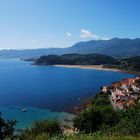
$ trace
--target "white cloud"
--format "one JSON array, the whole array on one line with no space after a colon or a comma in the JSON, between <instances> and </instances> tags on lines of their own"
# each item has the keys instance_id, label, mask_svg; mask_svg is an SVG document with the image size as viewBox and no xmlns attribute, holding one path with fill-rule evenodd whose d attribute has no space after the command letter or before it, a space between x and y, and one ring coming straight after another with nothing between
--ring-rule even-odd
<instances>
[{"instance_id":1,"label":"white cloud","mask_svg":"<svg viewBox=\"0 0 140 140\"><path fill-rule=\"evenodd\" d=\"M81 38L92 38L93 36L93 34L89 31L85 29L81 29L81 36L80 34Z\"/></svg>"},{"instance_id":2,"label":"white cloud","mask_svg":"<svg viewBox=\"0 0 140 140\"><path fill-rule=\"evenodd\" d=\"M36 44L36 40L33 40L32 43L35 44Z\"/></svg>"},{"instance_id":3,"label":"white cloud","mask_svg":"<svg viewBox=\"0 0 140 140\"><path fill-rule=\"evenodd\" d=\"M101 37L95 34L90 31L85 29L81 29L81 32L80 37L83 38L91 38L95 40L109 40L111 38L107 37Z\"/></svg>"},{"instance_id":4,"label":"white cloud","mask_svg":"<svg viewBox=\"0 0 140 140\"><path fill-rule=\"evenodd\" d=\"M72 33L68 32L65 34L69 37L73 36L72 35Z\"/></svg>"}]
</instances>

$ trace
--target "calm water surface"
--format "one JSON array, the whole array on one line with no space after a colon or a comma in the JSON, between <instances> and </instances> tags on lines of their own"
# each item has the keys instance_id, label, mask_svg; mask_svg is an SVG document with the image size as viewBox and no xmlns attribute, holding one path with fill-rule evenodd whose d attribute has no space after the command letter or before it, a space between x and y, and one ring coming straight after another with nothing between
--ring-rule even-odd
<instances>
[{"instance_id":1,"label":"calm water surface","mask_svg":"<svg viewBox=\"0 0 140 140\"><path fill-rule=\"evenodd\" d=\"M42 116L47 116L48 110L63 111L64 109L77 104L80 102L77 98L83 98L93 96L97 93L102 85L106 85L112 82L120 80L124 78L134 77L134 75L124 73L108 71L97 70L93 70L72 68L67 68L47 66L40 66L30 65L30 63L16 59L0 59L0 111L7 117L14 118L14 116L9 114L9 112L17 114L20 107L24 106L32 108L29 110L35 110L33 111L39 114L40 110L46 112L38 118L41 119ZM31 120L35 120L33 117L33 113L29 112L31 113ZM26 115L30 115L27 112ZM49 111L49 113L54 113L52 112Z\"/></svg>"}]
</instances>

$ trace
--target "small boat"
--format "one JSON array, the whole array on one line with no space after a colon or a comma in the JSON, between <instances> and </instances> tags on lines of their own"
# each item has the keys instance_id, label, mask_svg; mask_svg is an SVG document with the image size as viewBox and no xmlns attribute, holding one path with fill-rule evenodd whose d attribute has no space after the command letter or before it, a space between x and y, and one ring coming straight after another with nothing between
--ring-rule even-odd
<instances>
[{"instance_id":1,"label":"small boat","mask_svg":"<svg viewBox=\"0 0 140 140\"><path fill-rule=\"evenodd\" d=\"M23 107L22 112L27 112L27 110L28 109L24 108Z\"/></svg>"},{"instance_id":2,"label":"small boat","mask_svg":"<svg viewBox=\"0 0 140 140\"><path fill-rule=\"evenodd\" d=\"M82 98L78 98L79 102L81 99Z\"/></svg>"}]
</instances>

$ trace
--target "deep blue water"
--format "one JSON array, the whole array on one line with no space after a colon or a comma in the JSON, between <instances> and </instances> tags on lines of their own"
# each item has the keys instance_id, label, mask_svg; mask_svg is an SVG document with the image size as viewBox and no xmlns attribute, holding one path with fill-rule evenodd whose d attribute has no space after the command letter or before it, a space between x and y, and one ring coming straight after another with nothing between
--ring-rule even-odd
<instances>
[{"instance_id":1,"label":"deep blue water","mask_svg":"<svg viewBox=\"0 0 140 140\"><path fill-rule=\"evenodd\" d=\"M8 117L8 113L12 106L16 106L17 108L23 106L31 107L39 110L42 109L46 109L48 112L48 109L59 111L63 111L64 109L79 103L80 101L77 99L80 98L89 97L95 95L99 91L101 86L109 84L112 82L120 80L124 78L134 77L134 75L118 72L107 71L88 69L67 68L48 66L40 66L30 65L30 63L16 59L0 59L0 107L1 107L0 111L4 113L4 115ZM5 114L4 109L8 108L8 110Z\"/></svg>"}]
</instances>

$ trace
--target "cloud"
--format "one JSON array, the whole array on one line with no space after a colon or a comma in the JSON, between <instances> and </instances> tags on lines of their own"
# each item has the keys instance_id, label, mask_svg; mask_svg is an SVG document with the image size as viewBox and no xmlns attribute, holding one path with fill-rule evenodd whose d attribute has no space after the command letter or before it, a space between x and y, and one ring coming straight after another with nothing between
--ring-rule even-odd
<instances>
[{"instance_id":1,"label":"cloud","mask_svg":"<svg viewBox=\"0 0 140 140\"><path fill-rule=\"evenodd\" d=\"M85 29L81 29L81 36L80 34L81 38L92 38L93 36L93 34L89 31Z\"/></svg>"},{"instance_id":2,"label":"cloud","mask_svg":"<svg viewBox=\"0 0 140 140\"><path fill-rule=\"evenodd\" d=\"M92 38L94 40L109 40L111 38L107 37L101 37L95 34L90 31L85 29L81 29L81 32L80 37L83 38Z\"/></svg>"},{"instance_id":3,"label":"cloud","mask_svg":"<svg viewBox=\"0 0 140 140\"><path fill-rule=\"evenodd\" d=\"M72 33L68 32L65 34L69 37L73 36L72 35Z\"/></svg>"},{"instance_id":4,"label":"cloud","mask_svg":"<svg viewBox=\"0 0 140 140\"><path fill-rule=\"evenodd\" d=\"M33 40L32 43L35 44L36 44L36 40Z\"/></svg>"}]
</instances>

